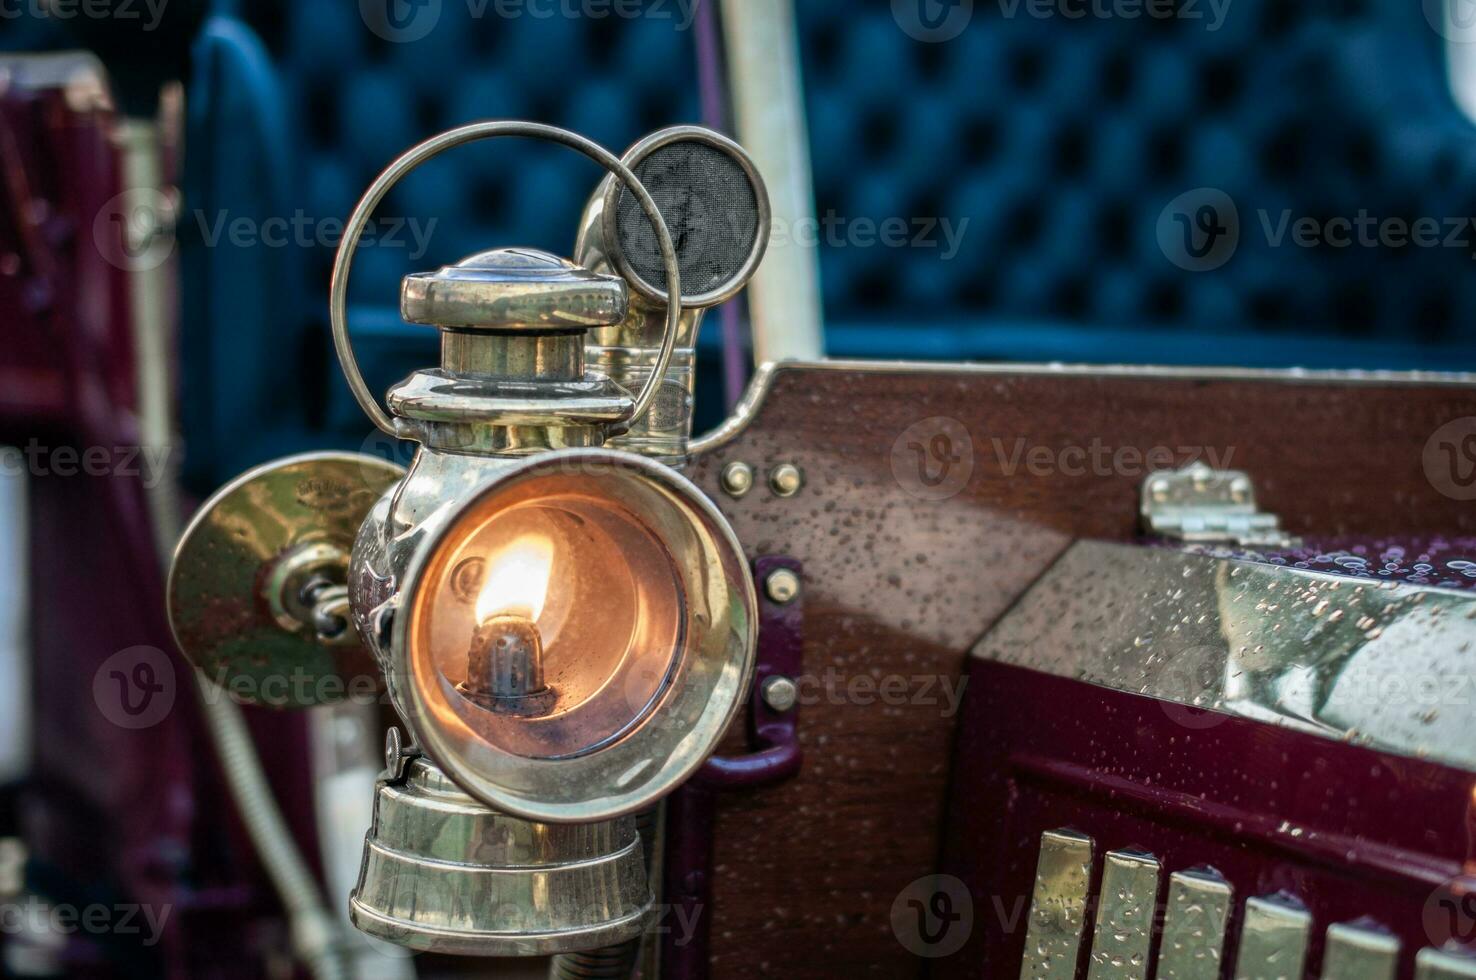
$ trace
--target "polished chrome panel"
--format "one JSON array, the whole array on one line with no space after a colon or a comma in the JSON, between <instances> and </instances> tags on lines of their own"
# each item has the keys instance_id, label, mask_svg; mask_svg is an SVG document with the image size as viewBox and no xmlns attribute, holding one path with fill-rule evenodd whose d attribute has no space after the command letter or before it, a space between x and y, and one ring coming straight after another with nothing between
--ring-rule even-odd
<instances>
[{"instance_id":1,"label":"polished chrome panel","mask_svg":"<svg viewBox=\"0 0 1476 980\"><path fill-rule=\"evenodd\" d=\"M1401 943L1396 936L1380 930L1356 924L1337 923L1327 929L1321 976L1325 980L1395 980Z\"/></svg>"},{"instance_id":2,"label":"polished chrome panel","mask_svg":"<svg viewBox=\"0 0 1476 980\"><path fill-rule=\"evenodd\" d=\"M683 465L691 433L696 375L696 349L679 345L674 353L650 410L625 433L611 438L607 443L610 448L626 450L661 459L673 465ZM639 390L650 378L655 355L653 350L632 346L596 346L592 344L586 348L590 370L608 377L624 390ZM698 310L684 314L683 325L699 323L704 311Z\"/></svg>"},{"instance_id":3,"label":"polished chrome panel","mask_svg":"<svg viewBox=\"0 0 1476 980\"><path fill-rule=\"evenodd\" d=\"M414 427L419 441L430 447L459 453L521 455L553 449L596 446L633 411L634 400L628 391L603 373L585 371L584 332L591 327L619 324L628 312L627 287L620 278L584 269L565 259L530 248L508 248L485 251L434 272L406 276L401 293L401 314L408 321L436 325L441 331L441 367L418 370L388 393L390 412ZM666 346L658 335L652 357L657 361Z\"/></svg>"},{"instance_id":4,"label":"polished chrome panel","mask_svg":"<svg viewBox=\"0 0 1476 980\"><path fill-rule=\"evenodd\" d=\"M416 426L417 440L427 447L462 454L521 456L553 449L599 446L608 428L630 410L631 398L626 390L607 378L590 371L578 381L545 380L516 382L460 375L439 368L420 370L390 389L386 400L398 419Z\"/></svg>"},{"instance_id":5,"label":"polished chrome panel","mask_svg":"<svg viewBox=\"0 0 1476 980\"><path fill-rule=\"evenodd\" d=\"M1275 897L1254 897L1247 900L1244 911L1241 937L1233 974L1235 980L1300 980L1303 975L1304 964L1312 923L1311 914L1299 907Z\"/></svg>"},{"instance_id":6,"label":"polished chrome panel","mask_svg":"<svg viewBox=\"0 0 1476 980\"><path fill-rule=\"evenodd\" d=\"M412 762L402 784L389 783L382 787L374 832L376 845L387 851L413 852L423 860L462 865L491 865L511 868L552 866L588 860L628 849L636 840L634 819L572 824L545 824L513 818L489 809L462 792L444 773L423 759Z\"/></svg>"},{"instance_id":7,"label":"polished chrome panel","mask_svg":"<svg viewBox=\"0 0 1476 980\"><path fill-rule=\"evenodd\" d=\"M1476 701L1469 686L1476 673L1476 598L1454 590L1347 577L1199 553L1085 541L1071 547L976 647L972 655L1163 700L1176 712L1186 706L1226 713L1408 756L1476 770Z\"/></svg>"},{"instance_id":8,"label":"polished chrome panel","mask_svg":"<svg viewBox=\"0 0 1476 980\"><path fill-rule=\"evenodd\" d=\"M1160 880L1161 865L1152 855L1131 851L1111 851L1106 854L1096 914L1096 922L1090 957L1088 980L1147 980Z\"/></svg>"},{"instance_id":9,"label":"polished chrome panel","mask_svg":"<svg viewBox=\"0 0 1476 980\"><path fill-rule=\"evenodd\" d=\"M1171 874L1156 976L1161 980L1218 980L1221 974L1225 933L1233 898L1232 886L1212 870L1187 870Z\"/></svg>"},{"instance_id":10,"label":"polished chrome panel","mask_svg":"<svg viewBox=\"0 0 1476 980\"><path fill-rule=\"evenodd\" d=\"M1094 844L1091 838L1069 830L1054 830L1043 833L1029 917L1024 956L1020 973L1021 980L1071 980L1076 974L1089 894Z\"/></svg>"},{"instance_id":11,"label":"polished chrome panel","mask_svg":"<svg viewBox=\"0 0 1476 980\"><path fill-rule=\"evenodd\" d=\"M580 381L585 375L584 345L581 336L567 333L547 334L509 335L494 343L488 343L488 338L471 332L443 331L441 335L441 366L452 375L519 379L537 381Z\"/></svg>"},{"instance_id":12,"label":"polished chrome panel","mask_svg":"<svg viewBox=\"0 0 1476 980\"><path fill-rule=\"evenodd\" d=\"M1415 980L1473 980L1476 976L1476 958L1460 955L1431 948L1426 948L1419 953L1416 960Z\"/></svg>"}]
</instances>

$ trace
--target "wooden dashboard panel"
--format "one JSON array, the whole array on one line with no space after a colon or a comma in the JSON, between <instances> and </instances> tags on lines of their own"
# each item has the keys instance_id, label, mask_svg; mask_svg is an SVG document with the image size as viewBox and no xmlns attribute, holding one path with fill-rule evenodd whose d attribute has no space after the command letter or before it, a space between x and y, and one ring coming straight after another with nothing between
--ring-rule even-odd
<instances>
[{"instance_id":1,"label":"wooden dashboard panel","mask_svg":"<svg viewBox=\"0 0 1476 980\"><path fill-rule=\"evenodd\" d=\"M714 977L829 977L841 974L920 976L926 963L899 945L890 928L891 905L905 887L937 866L957 703L966 651L1075 537L1128 540L1137 536L1138 488L1149 469L1183 466L1192 456L1252 474L1262 508L1278 513L1288 531L1314 539L1476 533L1476 511L1465 494L1461 436L1476 431L1476 377L901 365L829 362L767 368L734 419L696 444L691 474L728 515L750 556L783 553L803 561L805 572L805 666L800 727L806 762L799 777L779 787L726 794L718 806L711 928ZM721 471L736 460L757 471L754 489L738 500L721 491ZM801 467L805 485L793 498L771 493L766 475L783 462Z\"/></svg>"}]
</instances>

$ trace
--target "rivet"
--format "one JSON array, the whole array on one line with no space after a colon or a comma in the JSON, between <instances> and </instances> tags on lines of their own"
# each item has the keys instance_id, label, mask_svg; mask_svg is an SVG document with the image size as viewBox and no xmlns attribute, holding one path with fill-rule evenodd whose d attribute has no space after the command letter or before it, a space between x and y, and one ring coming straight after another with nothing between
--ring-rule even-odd
<instances>
[{"instance_id":1,"label":"rivet","mask_svg":"<svg viewBox=\"0 0 1476 980\"><path fill-rule=\"evenodd\" d=\"M760 694L765 704L775 712L783 713L792 709L797 702L798 690L795 681L788 677L780 675L768 677L761 685Z\"/></svg>"},{"instance_id":2,"label":"rivet","mask_svg":"<svg viewBox=\"0 0 1476 980\"><path fill-rule=\"evenodd\" d=\"M735 498L739 498L745 495L753 487L754 473L753 468L747 463L736 461L726 465L722 471L721 477L722 487L727 494Z\"/></svg>"},{"instance_id":3,"label":"rivet","mask_svg":"<svg viewBox=\"0 0 1476 980\"><path fill-rule=\"evenodd\" d=\"M789 463L778 465L770 474L770 487L777 496L784 497L789 497L794 495L800 490L803 483L803 477L798 467Z\"/></svg>"},{"instance_id":4,"label":"rivet","mask_svg":"<svg viewBox=\"0 0 1476 980\"><path fill-rule=\"evenodd\" d=\"M794 600L800 592L800 581L795 572L786 568L780 568L769 574L765 581L765 592L772 601L779 604L786 604Z\"/></svg>"}]
</instances>

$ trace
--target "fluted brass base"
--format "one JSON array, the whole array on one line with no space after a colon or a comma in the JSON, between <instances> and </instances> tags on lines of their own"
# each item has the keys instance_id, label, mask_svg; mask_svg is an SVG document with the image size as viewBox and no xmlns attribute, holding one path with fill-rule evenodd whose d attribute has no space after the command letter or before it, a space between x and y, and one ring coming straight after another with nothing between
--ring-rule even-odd
<instances>
[{"instance_id":1,"label":"fluted brass base","mask_svg":"<svg viewBox=\"0 0 1476 980\"><path fill-rule=\"evenodd\" d=\"M530 956L583 950L622 942L640 935L653 904L644 869L641 843L633 817L589 824L558 825L532 822L490 810L462 792L431 763L418 758L407 767L404 780L379 784L373 825L366 838L359 882L352 896L350 914L355 927L372 936L412 949L473 956Z\"/></svg>"}]
</instances>

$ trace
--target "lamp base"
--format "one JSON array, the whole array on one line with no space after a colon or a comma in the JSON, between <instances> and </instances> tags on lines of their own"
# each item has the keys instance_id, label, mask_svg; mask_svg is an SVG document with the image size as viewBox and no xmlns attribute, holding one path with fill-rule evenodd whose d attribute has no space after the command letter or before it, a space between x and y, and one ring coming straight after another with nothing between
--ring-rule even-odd
<instances>
[{"instance_id":1,"label":"lamp base","mask_svg":"<svg viewBox=\"0 0 1476 980\"><path fill-rule=\"evenodd\" d=\"M359 882L351 898L350 915L354 926L371 936L416 950L471 956L534 956L585 950L624 942L641 935L653 906L635 820L629 817L587 824L544 824L493 811L466 795L425 758L417 758L406 767L402 780L387 779L378 785L373 826L366 838Z\"/></svg>"}]
</instances>

